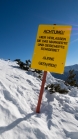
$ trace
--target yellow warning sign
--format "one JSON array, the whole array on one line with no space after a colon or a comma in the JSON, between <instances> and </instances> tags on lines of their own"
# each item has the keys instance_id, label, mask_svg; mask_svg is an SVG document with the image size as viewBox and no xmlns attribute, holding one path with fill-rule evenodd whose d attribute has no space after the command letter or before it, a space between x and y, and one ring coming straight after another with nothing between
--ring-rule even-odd
<instances>
[{"instance_id":1,"label":"yellow warning sign","mask_svg":"<svg viewBox=\"0 0 78 139\"><path fill-rule=\"evenodd\" d=\"M40 70L48 71L62 74L64 72L64 68L65 64L66 56L68 48L69 39L70 39L71 28L72 28L71 26L51 25L39 25L38 30L36 41L35 45L34 52L32 60L31 67L32 68Z\"/></svg>"}]
</instances>

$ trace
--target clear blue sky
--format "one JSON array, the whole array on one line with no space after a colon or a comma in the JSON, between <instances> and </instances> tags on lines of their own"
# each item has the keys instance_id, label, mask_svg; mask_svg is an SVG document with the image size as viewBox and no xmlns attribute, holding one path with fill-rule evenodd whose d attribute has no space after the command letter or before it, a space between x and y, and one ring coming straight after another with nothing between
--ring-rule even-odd
<instances>
[{"instance_id":1,"label":"clear blue sky","mask_svg":"<svg viewBox=\"0 0 78 139\"><path fill-rule=\"evenodd\" d=\"M69 65L78 64L78 0L0 0L0 58L13 60L17 58L19 58L24 61L27 59L32 59L32 55L33 53L36 36L39 23L40 24L52 24L56 23L57 24L72 25L72 30L69 48L68 51L66 62L66 65Z\"/></svg>"}]
</instances>

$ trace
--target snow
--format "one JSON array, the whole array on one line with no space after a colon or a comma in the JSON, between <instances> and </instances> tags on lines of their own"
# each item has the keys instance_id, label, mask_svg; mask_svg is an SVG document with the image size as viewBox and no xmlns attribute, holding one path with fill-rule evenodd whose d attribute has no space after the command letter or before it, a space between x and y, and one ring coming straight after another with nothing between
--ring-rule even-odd
<instances>
[{"instance_id":1,"label":"snow","mask_svg":"<svg viewBox=\"0 0 78 139\"><path fill-rule=\"evenodd\" d=\"M28 72L21 70L17 64L15 62L2 60L0 58L0 139L51 139L78 139L78 88L74 87L71 87L68 94L64 95L62 95L57 92L55 94L51 94L47 91L45 89L43 96L41 107L41 111L39 114L35 112L36 110L41 83L41 80L38 78L36 73ZM53 83L58 83L60 84L62 88L68 88L64 83L62 80L56 80L48 71L46 82L46 84Z\"/></svg>"},{"instance_id":2,"label":"snow","mask_svg":"<svg viewBox=\"0 0 78 139\"><path fill-rule=\"evenodd\" d=\"M65 68L65 72L69 72L69 70L73 70L74 69L76 71L78 71L78 64L74 64L76 65L66 66Z\"/></svg>"}]
</instances>

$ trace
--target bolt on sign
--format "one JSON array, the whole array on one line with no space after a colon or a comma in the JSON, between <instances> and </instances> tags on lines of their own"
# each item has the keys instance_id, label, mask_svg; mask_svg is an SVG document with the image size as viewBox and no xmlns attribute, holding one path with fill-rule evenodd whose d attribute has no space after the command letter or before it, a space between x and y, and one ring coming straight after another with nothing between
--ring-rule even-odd
<instances>
[{"instance_id":1,"label":"bolt on sign","mask_svg":"<svg viewBox=\"0 0 78 139\"><path fill-rule=\"evenodd\" d=\"M61 25L39 25L36 40L34 51L33 57L32 59L31 68L41 70L53 72L62 74L64 72L64 68L65 64L66 56L68 48L69 41L70 37L71 29L72 27L71 26Z\"/></svg>"}]
</instances>

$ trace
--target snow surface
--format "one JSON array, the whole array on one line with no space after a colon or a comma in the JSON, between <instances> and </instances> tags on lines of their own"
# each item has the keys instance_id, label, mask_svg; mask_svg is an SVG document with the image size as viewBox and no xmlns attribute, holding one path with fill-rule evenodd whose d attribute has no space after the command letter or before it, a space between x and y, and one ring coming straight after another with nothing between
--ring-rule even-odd
<instances>
[{"instance_id":1,"label":"snow surface","mask_svg":"<svg viewBox=\"0 0 78 139\"><path fill-rule=\"evenodd\" d=\"M20 69L16 63L11 61L5 61L0 59L0 139L78 139L78 89L75 87L71 87L70 91L69 89L69 94L65 95L62 95L56 92L55 94L51 94L47 91L45 89L43 96L41 108L41 112L38 114L35 112L38 100L39 92L41 84L41 80L37 77L35 73L29 72L24 71ZM68 87L64 85L64 84L62 80L56 80L49 72L47 75L46 84L51 83L60 83L63 89Z\"/></svg>"}]
</instances>

